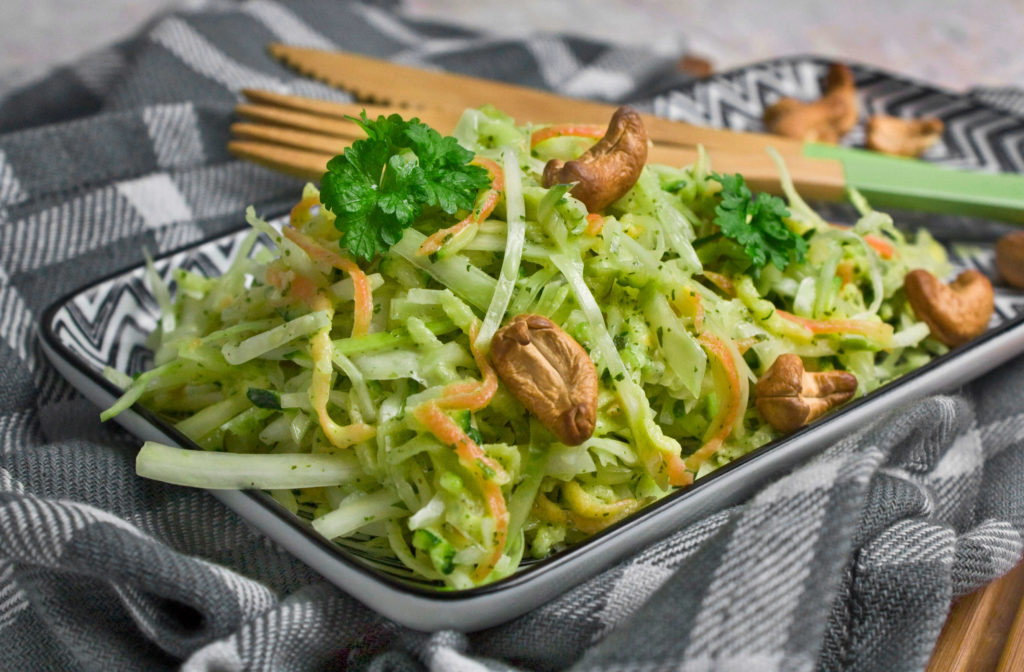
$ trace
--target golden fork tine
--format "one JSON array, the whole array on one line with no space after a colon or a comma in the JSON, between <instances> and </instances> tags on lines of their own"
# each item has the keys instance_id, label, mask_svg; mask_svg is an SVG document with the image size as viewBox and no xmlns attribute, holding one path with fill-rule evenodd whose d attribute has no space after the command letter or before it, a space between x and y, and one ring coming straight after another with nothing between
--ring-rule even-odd
<instances>
[{"instance_id":1,"label":"golden fork tine","mask_svg":"<svg viewBox=\"0 0 1024 672\"><path fill-rule=\"evenodd\" d=\"M362 103L344 103L255 89L243 89L242 93L246 98L254 103L289 109L329 118L344 119L348 116L358 117L365 110L368 117L373 118L382 115L387 116L396 113L406 117L411 115L444 133L452 131L461 116L461 111L457 112L436 108L368 104Z\"/></svg>"},{"instance_id":2,"label":"golden fork tine","mask_svg":"<svg viewBox=\"0 0 1024 672\"><path fill-rule=\"evenodd\" d=\"M238 122L231 125L230 130L235 137L262 141L294 148L308 150L320 153L341 154L350 143L348 139L277 126L273 126L243 122Z\"/></svg>"},{"instance_id":3,"label":"golden fork tine","mask_svg":"<svg viewBox=\"0 0 1024 672\"><path fill-rule=\"evenodd\" d=\"M398 109L389 106L385 106L357 103L348 103L280 93L266 90L246 88L242 90L242 94L253 103L260 103L319 114L323 116L342 118L349 115L357 117L362 109L366 109L368 115L387 114Z\"/></svg>"},{"instance_id":4,"label":"golden fork tine","mask_svg":"<svg viewBox=\"0 0 1024 672\"><path fill-rule=\"evenodd\" d=\"M291 148L259 141L229 141L228 150L235 156L292 176L311 181L319 181L326 169L326 164L334 155Z\"/></svg>"},{"instance_id":5,"label":"golden fork tine","mask_svg":"<svg viewBox=\"0 0 1024 672\"><path fill-rule=\"evenodd\" d=\"M342 120L347 116L358 116L365 109L369 117L398 113L406 117L414 115L444 134L452 133L463 111L436 106L386 105L359 103L344 103L255 89L243 89L242 93L247 98L257 104L274 108L288 109L312 115L322 119ZM764 153L766 146L772 146L786 158L803 156L803 143L789 138L761 133L739 132L711 128L697 127L656 118L648 117L645 123L654 124L658 128L648 128L649 136L656 138L657 145L689 148L693 148L700 144L715 152L720 150ZM562 123L571 121L563 113L546 121L552 123Z\"/></svg>"},{"instance_id":6,"label":"golden fork tine","mask_svg":"<svg viewBox=\"0 0 1024 672\"><path fill-rule=\"evenodd\" d=\"M298 129L314 131L322 134L354 140L366 136L361 128L353 122L334 118L326 118L315 114L270 106L270 105L242 103L236 106L236 113L246 119Z\"/></svg>"}]
</instances>

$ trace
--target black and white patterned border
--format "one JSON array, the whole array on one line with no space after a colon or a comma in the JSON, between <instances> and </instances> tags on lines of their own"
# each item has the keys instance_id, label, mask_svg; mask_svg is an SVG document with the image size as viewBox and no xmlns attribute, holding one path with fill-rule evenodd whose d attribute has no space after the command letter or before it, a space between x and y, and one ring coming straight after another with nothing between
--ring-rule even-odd
<instances>
[{"instance_id":1,"label":"black and white patterned border","mask_svg":"<svg viewBox=\"0 0 1024 672\"><path fill-rule=\"evenodd\" d=\"M45 327L87 368L101 373L107 366L130 375L140 372L151 364L152 354L146 342L149 334L157 327L160 309L149 282L145 265L141 265L113 276L68 297ZM166 284L171 285L173 271L183 269L211 277L224 274L239 251L239 246L251 229L247 227L154 260L154 268ZM261 249L258 243L251 252Z\"/></svg>"},{"instance_id":2,"label":"black and white patterned border","mask_svg":"<svg viewBox=\"0 0 1024 672\"><path fill-rule=\"evenodd\" d=\"M850 64L861 105L860 122L843 140L845 145L862 146L864 142L864 124L870 115L881 114L910 118L937 117L945 123L942 139L925 154L924 159L952 167L1004 172L1024 172L1024 118L985 104L973 98L862 64ZM785 96L811 101L821 96L824 76L832 61L815 57L797 57L767 61L700 80L661 95L654 101L654 111L659 115L696 124L750 131L763 131L763 110Z\"/></svg>"}]
</instances>

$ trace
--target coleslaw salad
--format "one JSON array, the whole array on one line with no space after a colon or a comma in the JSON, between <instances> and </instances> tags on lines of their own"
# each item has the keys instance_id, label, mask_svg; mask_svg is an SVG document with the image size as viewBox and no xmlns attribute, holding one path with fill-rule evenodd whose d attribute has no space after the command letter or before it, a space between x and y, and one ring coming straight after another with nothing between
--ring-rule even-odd
<instances>
[{"instance_id":1,"label":"coleslaw salad","mask_svg":"<svg viewBox=\"0 0 1024 672\"><path fill-rule=\"evenodd\" d=\"M525 558L540 558L575 543L779 436L754 407L752 386L781 353L798 354L810 370L840 369L855 374L862 396L947 351L915 316L902 291L904 274L921 267L943 278L949 271L943 248L924 231L910 237L853 191L850 197L860 216L850 228L827 223L796 193L778 161L788 208L785 226L807 243L804 261L752 269L714 222L723 186L705 153L691 166L646 165L633 189L601 213L589 213L564 184L544 188L539 179L548 158L574 158L601 134L591 126L522 127L496 109L467 110L453 134L492 178L472 211L456 216L428 209L385 254L357 263L339 248L340 234L313 184L306 186L285 227L278 230L249 209L251 232L227 272L212 279L179 268L170 287L151 268L149 279L163 316L150 338L155 366L133 379L108 369L106 376L126 392L102 417L108 419L137 402L167 418L203 452L146 443L138 457L139 475L195 487L262 489L329 539L389 562L390 571L455 590L510 576ZM561 445L502 385L488 359L489 341L504 322L525 312L546 316L584 347L600 375L595 434L578 446ZM252 252L261 235L270 245Z\"/></svg>"}]
</instances>

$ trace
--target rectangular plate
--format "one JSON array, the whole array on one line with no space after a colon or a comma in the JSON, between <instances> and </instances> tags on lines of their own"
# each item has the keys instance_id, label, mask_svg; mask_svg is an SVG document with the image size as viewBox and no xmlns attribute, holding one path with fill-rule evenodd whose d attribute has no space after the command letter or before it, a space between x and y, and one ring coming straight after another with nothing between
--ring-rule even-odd
<instances>
[{"instance_id":1,"label":"rectangular plate","mask_svg":"<svg viewBox=\"0 0 1024 672\"><path fill-rule=\"evenodd\" d=\"M758 487L877 418L894 406L937 392L951 390L1024 352L1024 294L996 287L996 312L986 334L786 438L762 447L580 543L546 559L525 564L516 574L492 584L464 591L446 591L398 577L354 551L320 537L305 520L285 510L265 493L254 491L213 491L214 495L248 521L348 593L397 622L421 630L449 628L472 632L504 622L545 602L667 534L751 495ZM144 340L157 323L158 306L145 281L143 264L85 286L49 306L42 320L42 343L47 356L72 385L102 409L111 405L121 392L101 375L106 365L130 374L143 370L152 359ZM815 96L814 91L791 91L794 81L813 87L829 62L811 58L796 58L752 66L669 94L673 107L662 112L678 114L684 98L699 102L707 121L730 122L743 129L749 122L723 110L709 114L709 99L724 107L743 97L745 114L781 95ZM892 91L922 90L923 100L952 99L937 109L952 109L954 126L965 118L1005 119L1001 127L1024 126L1024 121L957 96L854 65L857 80L872 83L865 89L903 100ZM182 267L210 275L225 270L247 228L162 256L155 265L166 281L172 269ZM136 405L115 419L140 439L194 448L194 444L155 415ZM957 269L976 268L995 278L990 246L973 244L963 249L951 244L951 259ZM965 148L935 147L936 159L956 157L952 163L963 165ZM1020 148L978 148L979 134L973 135L973 148L986 155L1004 156ZM876 111L886 103L868 99L865 106Z\"/></svg>"}]
</instances>

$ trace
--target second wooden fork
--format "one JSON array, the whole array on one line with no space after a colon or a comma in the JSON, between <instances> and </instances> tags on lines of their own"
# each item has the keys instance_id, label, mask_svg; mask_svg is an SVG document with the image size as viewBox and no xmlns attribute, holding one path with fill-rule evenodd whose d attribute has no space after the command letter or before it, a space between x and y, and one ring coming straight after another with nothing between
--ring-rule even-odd
<instances>
[{"instance_id":1,"label":"second wooden fork","mask_svg":"<svg viewBox=\"0 0 1024 672\"><path fill-rule=\"evenodd\" d=\"M410 108L353 103L341 103L258 90L244 90L248 102L237 105L236 112L243 120L231 125L232 138L227 148L236 156L302 179L317 181L323 176L328 161L364 135L363 130L346 116L358 117L363 111L372 118L397 112L407 117L415 116L444 134L451 134L463 112L438 108ZM841 168L836 162L810 158L792 152L787 143L780 143L779 147L798 190L807 197L834 200L844 197L844 180ZM715 147L711 149L712 165L717 172L742 174L752 189L780 193L779 170L767 152ZM655 144L649 148L648 161L680 167L694 163L698 157L698 148ZM571 123L572 119L552 119L552 123Z\"/></svg>"}]
</instances>

